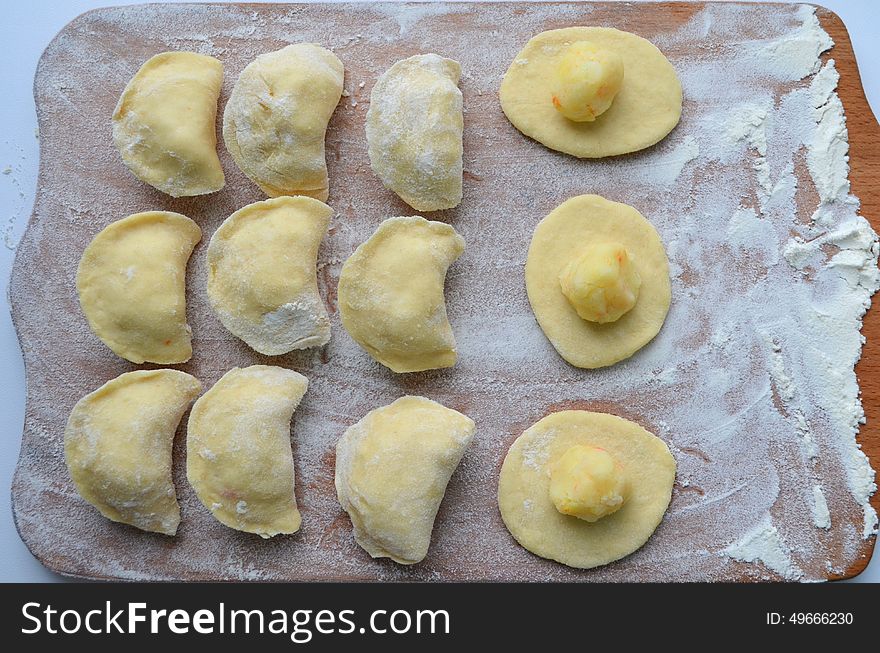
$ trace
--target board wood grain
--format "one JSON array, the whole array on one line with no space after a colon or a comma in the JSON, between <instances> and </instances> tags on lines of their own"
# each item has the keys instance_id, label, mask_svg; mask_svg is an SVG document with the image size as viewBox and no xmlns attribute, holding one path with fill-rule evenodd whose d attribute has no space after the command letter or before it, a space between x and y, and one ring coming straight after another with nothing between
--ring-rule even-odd
<instances>
[{"instance_id":1,"label":"board wood grain","mask_svg":"<svg viewBox=\"0 0 880 653\"><path fill-rule=\"evenodd\" d=\"M373 7L332 5L156 5L96 10L75 20L55 38L41 58L34 86L41 138L40 167L34 211L17 253L10 286L13 319L21 342L27 373L27 406L20 458L13 484L13 509L20 535L34 555L48 568L75 577L108 579L429 580L663 580L672 579L755 580L745 566L695 558L690 571L683 574L650 565L651 547L600 570L583 573L564 569L514 549L498 517L491 489L481 489L478 506L468 502L468 486L493 484L508 443L541 414L508 424L499 441L481 444L472 467L466 462L450 486L427 562L404 570L386 561L372 561L351 542L349 520L334 501L332 446L307 448L295 434L321 422L340 433L370 408L390 401L402 392L425 393L463 412L487 408L493 397L452 385L442 374L429 373L394 379L380 371L360 378L332 349L271 359L254 354L219 328L199 290L188 299L195 335L193 360L180 368L196 375L207 387L231 366L275 362L308 374L314 387L295 418L294 448L300 468L297 491L306 526L297 536L264 542L224 529L206 516L183 480L183 425L175 444L175 479L185 521L176 539L146 534L102 519L74 493L63 462L63 427L71 406L86 392L134 366L113 357L88 331L78 305L72 279L81 250L100 227L131 212L155 208L182 212L201 224L206 234L188 271L188 287L199 286L206 239L227 215L262 196L242 177L220 145L228 187L211 197L172 200L140 184L124 170L109 139L109 116L122 87L140 63L173 42L182 50L210 46L227 64L222 106L240 69L255 56L295 40L331 41L348 49L343 57L352 97L344 99L331 122L328 141L332 204L343 219L322 249L321 290L333 310L337 269L361 235L347 233L349 223L370 230L378 217L413 213L385 191L367 168L361 127L374 76L400 57L432 48L454 57L456 48L479 48L495 27L476 20L493 5L485 4L464 13L447 14L428 6L412 6L412 17L380 24ZM838 91L847 112L852 190L861 199L863 213L880 231L880 128L866 100L849 36L840 18L820 6L816 15L837 46L822 58L834 57L841 77ZM516 2L503 7L510 19L503 27L522 45L537 31L595 21L651 37L683 25L707 5L703 3L555 3L545 6ZM880 456L880 311L871 310L864 321L865 350L857 368L867 420L858 437L864 451L875 462ZM497 148L499 161L521 139L503 121L497 107L497 87L479 87L465 78L463 85L469 113L465 149ZM866 567L874 545L874 537L843 553L829 543L838 571L825 573L828 579L852 577ZM493 188L479 173L467 172L466 199L497 191L499 208L511 211L510 196ZM445 535L455 510L465 511L472 529L460 536ZM581 407L627 415L620 405L583 401L546 408ZM387 36L381 46L360 37L366 26ZM689 537L661 528L656 537L671 537L686 551ZM361 413L335 406L356 392ZM407 31L417 19L430 27L416 36ZM439 219L465 219L454 211L441 213ZM335 339L342 337L337 315L333 314ZM481 527L493 531L493 538L482 538ZM473 41L453 40L460 33ZM845 519L859 520L855 510ZM880 496L871 502L880 511Z\"/></svg>"}]
</instances>

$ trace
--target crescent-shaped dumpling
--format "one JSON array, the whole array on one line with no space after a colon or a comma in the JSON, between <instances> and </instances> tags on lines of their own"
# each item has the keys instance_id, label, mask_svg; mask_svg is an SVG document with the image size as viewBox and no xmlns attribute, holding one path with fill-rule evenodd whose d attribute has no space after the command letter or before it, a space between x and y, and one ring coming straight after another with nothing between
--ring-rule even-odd
<instances>
[{"instance_id":1,"label":"crescent-shaped dumpling","mask_svg":"<svg viewBox=\"0 0 880 653\"><path fill-rule=\"evenodd\" d=\"M78 401L68 419L64 441L67 466L79 494L109 519L134 526L143 530L175 535L180 521L180 512L172 479L172 448L175 432L184 412L200 391L201 385L195 378L181 371L165 369L124 373Z\"/></svg>"},{"instance_id":2,"label":"crescent-shaped dumpling","mask_svg":"<svg viewBox=\"0 0 880 653\"><path fill-rule=\"evenodd\" d=\"M138 179L173 197L192 196L215 192L225 185L224 175L216 150L216 122L217 105L223 78L223 64L215 58L191 52L164 52L151 58L143 65L124 89L113 115L113 140L125 164Z\"/></svg>"},{"instance_id":3,"label":"crescent-shaped dumpling","mask_svg":"<svg viewBox=\"0 0 880 653\"><path fill-rule=\"evenodd\" d=\"M414 564L424 559L428 550L435 518L450 478L474 435L474 422L465 415L423 397L405 396L386 406L375 409L347 430L337 444L335 482L338 499L351 518L356 541L373 557L388 557L401 564Z\"/></svg>"},{"instance_id":4,"label":"crescent-shaped dumpling","mask_svg":"<svg viewBox=\"0 0 880 653\"><path fill-rule=\"evenodd\" d=\"M222 524L238 530L258 534L264 538L296 532L302 523L294 492L295 477L290 435L290 421L308 386L307 378L295 371L273 366L257 365L230 370L194 404L188 423L187 448L187 477L199 499Z\"/></svg>"},{"instance_id":5,"label":"crescent-shaped dumpling","mask_svg":"<svg viewBox=\"0 0 880 653\"><path fill-rule=\"evenodd\" d=\"M306 195L323 201L327 199L329 185L325 157L325 130L342 94L344 71L343 64L332 52L315 44L299 43L259 56L244 69L234 87L224 112L223 135L226 146L239 168L270 197L285 195Z\"/></svg>"},{"instance_id":6,"label":"crescent-shaped dumpling","mask_svg":"<svg viewBox=\"0 0 880 653\"><path fill-rule=\"evenodd\" d=\"M325 307L318 292L316 276L316 261L319 246L327 230L332 211L326 204L308 197L280 197L249 205L233 213L212 236L208 249L208 295L212 308L227 329L261 354L279 355L293 350L325 345L330 339L330 324Z\"/></svg>"},{"instance_id":7,"label":"crescent-shaped dumpling","mask_svg":"<svg viewBox=\"0 0 880 653\"><path fill-rule=\"evenodd\" d=\"M92 330L115 354L135 363L151 362L162 364L173 364L188 361L192 354L191 331L186 319L185 280L187 262L194 247L201 237L201 231L195 222L178 213L155 211L135 214L112 223L99 232L85 250L79 264L76 281L81 306Z\"/></svg>"},{"instance_id":8,"label":"crescent-shaped dumpling","mask_svg":"<svg viewBox=\"0 0 880 653\"><path fill-rule=\"evenodd\" d=\"M444 296L444 285L447 269L463 252L465 244L463 238L449 225L415 216L390 218L384 221L370 238L356 249L341 270L338 287L338 299L343 326L356 342L376 360L396 373L411 372L454 366L456 360L455 340L447 317Z\"/></svg>"},{"instance_id":9,"label":"crescent-shaped dumpling","mask_svg":"<svg viewBox=\"0 0 880 653\"><path fill-rule=\"evenodd\" d=\"M417 211L431 211L456 207L462 199L463 146L462 142L463 126L462 94L457 86L461 72L459 62L432 54L422 54L399 61L381 75L372 90L366 125L366 131L371 167L386 186Z\"/></svg>"}]
</instances>

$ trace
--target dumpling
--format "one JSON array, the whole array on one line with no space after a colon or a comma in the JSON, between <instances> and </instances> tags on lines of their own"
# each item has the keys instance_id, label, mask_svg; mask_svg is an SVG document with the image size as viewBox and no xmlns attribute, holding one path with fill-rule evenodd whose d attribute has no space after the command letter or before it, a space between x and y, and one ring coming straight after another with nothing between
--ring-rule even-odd
<instances>
[{"instance_id":1,"label":"dumpling","mask_svg":"<svg viewBox=\"0 0 880 653\"><path fill-rule=\"evenodd\" d=\"M390 218L384 221L370 238L356 249L341 270L338 287L338 299L342 324L351 337L376 360L395 372L412 372L453 366L457 359L454 336L447 318L444 296L444 285L447 269L462 254L465 244L463 238L449 225L415 216Z\"/></svg>"},{"instance_id":2,"label":"dumpling","mask_svg":"<svg viewBox=\"0 0 880 653\"><path fill-rule=\"evenodd\" d=\"M428 550L435 518L450 478L460 461L474 434L474 421L462 414L423 397L405 396L386 406L375 409L347 430L337 445L335 481L338 499L351 518L356 541L373 557L388 557L401 564L414 564L424 559Z\"/></svg>"},{"instance_id":3,"label":"dumpling","mask_svg":"<svg viewBox=\"0 0 880 653\"><path fill-rule=\"evenodd\" d=\"M187 448L187 477L199 499L221 523L237 530L258 534L264 538L296 532L302 523L294 492L295 475L290 436L290 421L308 386L307 378L295 371L273 366L256 365L245 368L233 368L194 404L188 423Z\"/></svg>"},{"instance_id":4,"label":"dumpling","mask_svg":"<svg viewBox=\"0 0 880 653\"><path fill-rule=\"evenodd\" d=\"M258 57L244 69L234 87L224 112L223 135L226 146L239 168L270 197L285 195L306 195L322 201L328 198L328 177L325 158L325 130L342 94L344 71L342 62L330 51L312 43L299 43Z\"/></svg>"},{"instance_id":5,"label":"dumpling","mask_svg":"<svg viewBox=\"0 0 880 653\"><path fill-rule=\"evenodd\" d=\"M461 71L459 63L433 54L413 56L398 62L380 76L371 93L370 106L367 114L366 129L371 167L386 186L417 211L430 211L452 208L458 205L462 198L463 146L462 142L463 126L462 94L457 87Z\"/></svg>"},{"instance_id":6,"label":"dumpling","mask_svg":"<svg viewBox=\"0 0 880 653\"><path fill-rule=\"evenodd\" d=\"M185 279L187 262L195 245L201 238L201 231L195 222L178 213L156 211L135 214L112 223L99 232L86 248L79 263L76 281L80 304L92 330L114 353L134 363L152 362L162 364L173 364L188 361L192 355L191 330L186 320Z\"/></svg>"},{"instance_id":7,"label":"dumpling","mask_svg":"<svg viewBox=\"0 0 880 653\"><path fill-rule=\"evenodd\" d=\"M559 354L573 366L590 369L608 366L632 356L654 338L662 328L671 303L671 288L667 255L658 232L640 212L629 205L610 201L596 195L582 195L568 199L546 216L535 228L529 249L525 269L526 287L529 301L540 327Z\"/></svg>"},{"instance_id":8,"label":"dumpling","mask_svg":"<svg viewBox=\"0 0 880 653\"><path fill-rule=\"evenodd\" d=\"M499 91L501 107L506 116L519 131L549 148L581 158L597 158L631 153L652 146L668 135L678 124L682 111L682 86L673 65L654 44L635 34L606 27L578 26L546 31L534 36L515 57L503 78Z\"/></svg>"},{"instance_id":9,"label":"dumpling","mask_svg":"<svg viewBox=\"0 0 880 653\"><path fill-rule=\"evenodd\" d=\"M143 65L124 89L113 114L113 140L125 163L138 179L173 197L202 195L220 190L225 184L224 174L216 150L216 122L217 105L223 79L223 64L215 58L191 52L164 52L151 58Z\"/></svg>"},{"instance_id":10,"label":"dumpling","mask_svg":"<svg viewBox=\"0 0 880 653\"><path fill-rule=\"evenodd\" d=\"M512 444L502 464L498 487L498 501L502 519L517 542L536 555L576 568L587 569L607 564L631 554L645 544L660 524L670 503L676 472L676 462L665 442L635 422L614 415L577 410L566 410L547 415L529 428Z\"/></svg>"},{"instance_id":11,"label":"dumpling","mask_svg":"<svg viewBox=\"0 0 880 653\"><path fill-rule=\"evenodd\" d=\"M181 371L165 369L124 373L78 401L68 420L64 439L66 464L79 494L109 519L134 526L143 530L174 535L180 522L180 512L172 479L172 448L175 432L183 414L201 389L201 384L193 377Z\"/></svg>"},{"instance_id":12,"label":"dumpling","mask_svg":"<svg viewBox=\"0 0 880 653\"><path fill-rule=\"evenodd\" d=\"M281 197L251 204L237 211L227 219L213 235L208 248L208 296L212 307L226 328L258 352L268 355L280 355L293 350L325 345L330 339L330 325L326 310L318 292L316 276L316 261L319 245L327 230L332 211L326 204L308 197Z\"/></svg>"}]
</instances>

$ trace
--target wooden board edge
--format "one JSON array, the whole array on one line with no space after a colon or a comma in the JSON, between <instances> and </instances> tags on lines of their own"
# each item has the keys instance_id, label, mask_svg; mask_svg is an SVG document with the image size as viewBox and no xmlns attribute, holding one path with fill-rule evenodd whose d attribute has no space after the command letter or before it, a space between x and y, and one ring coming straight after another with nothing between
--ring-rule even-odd
<instances>
[{"instance_id":1,"label":"wooden board edge","mask_svg":"<svg viewBox=\"0 0 880 653\"><path fill-rule=\"evenodd\" d=\"M834 41L834 47L822 57L823 61L833 59L840 74L840 81L837 91L844 107L849 136L850 178L852 193L861 200L861 212L875 230L880 232L880 187L877 182L880 177L880 126L867 100L851 40L843 20L834 12L820 5L813 5L821 25ZM880 460L880 307L868 311L864 317L862 333L865 337L861 358L855 367L867 423L862 425L857 440L875 470ZM864 540L852 563L840 574L829 573L829 580L841 580L855 577L866 568L871 559L877 538L874 536ZM875 492L870 501L875 510L880 511L880 492Z\"/></svg>"}]
</instances>

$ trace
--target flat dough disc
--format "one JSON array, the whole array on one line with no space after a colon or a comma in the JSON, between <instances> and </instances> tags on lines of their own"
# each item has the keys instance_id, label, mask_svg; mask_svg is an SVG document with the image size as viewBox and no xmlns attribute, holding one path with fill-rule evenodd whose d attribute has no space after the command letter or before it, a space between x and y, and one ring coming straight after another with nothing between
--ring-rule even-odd
<instances>
[{"instance_id":1,"label":"flat dough disc","mask_svg":"<svg viewBox=\"0 0 880 653\"><path fill-rule=\"evenodd\" d=\"M596 195L582 195L567 200L544 218L535 229L529 249L525 270L528 298L540 326L551 343L565 360L576 367L593 368L608 366L631 356L650 341L661 329L671 302L671 288L668 269L668 261L662 241L653 226L634 208L625 204L610 201ZM626 247L642 280L638 301L632 309L615 322L602 324L586 321L580 317L562 292L559 282L560 271L589 243L618 241Z\"/></svg>"},{"instance_id":2,"label":"flat dough disc","mask_svg":"<svg viewBox=\"0 0 880 653\"><path fill-rule=\"evenodd\" d=\"M659 49L647 40L630 33L610 28L592 27L573 27L543 32L532 38L515 58L504 77L500 90L501 107L510 121L519 131L552 149L583 158L595 158L625 154L646 148L662 140L679 122L682 106L681 84L672 65ZM611 107L592 122L576 122L566 119L553 105L551 99L556 64L566 45L583 40L588 40L617 52L624 60L624 82Z\"/></svg>"},{"instance_id":3,"label":"flat dough disc","mask_svg":"<svg viewBox=\"0 0 880 653\"><path fill-rule=\"evenodd\" d=\"M573 567L586 569L607 564L624 557L639 549L650 537L660 523L671 499L676 463L664 442L634 422L609 414L573 410L554 413L545 417L524 432L511 446L500 471L498 498L502 518L509 531L522 546L536 555ZM620 510L593 523L559 513L550 499L548 467L570 447L579 444L604 448L624 467L630 483L631 495Z\"/></svg>"}]
</instances>

